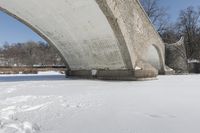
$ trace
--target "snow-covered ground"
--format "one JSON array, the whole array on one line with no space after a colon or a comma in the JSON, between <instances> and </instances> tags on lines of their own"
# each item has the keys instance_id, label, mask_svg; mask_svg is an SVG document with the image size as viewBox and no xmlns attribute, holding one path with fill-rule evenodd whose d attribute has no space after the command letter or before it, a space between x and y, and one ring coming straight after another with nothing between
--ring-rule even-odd
<instances>
[{"instance_id":1,"label":"snow-covered ground","mask_svg":"<svg viewBox=\"0 0 200 133\"><path fill-rule=\"evenodd\" d=\"M75 79L65 79L64 76L57 73L52 72L50 73L40 73L40 75L11 75L13 76L4 75L0 76L0 133L200 133L200 128L199 124L200 120L200 75L172 76L160 76L158 80L142 82L114 81L83 80Z\"/></svg>"}]
</instances>

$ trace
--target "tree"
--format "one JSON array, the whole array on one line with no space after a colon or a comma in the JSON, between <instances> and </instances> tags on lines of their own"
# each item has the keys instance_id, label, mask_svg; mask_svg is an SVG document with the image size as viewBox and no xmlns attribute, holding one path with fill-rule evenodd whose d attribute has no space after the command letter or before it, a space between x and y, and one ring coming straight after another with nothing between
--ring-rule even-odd
<instances>
[{"instance_id":1,"label":"tree","mask_svg":"<svg viewBox=\"0 0 200 133\"><path fill-rule=\"evenodd\" d=\"M172 23L167 26L165 31L163 32L162 32L161 36L164 42L168 44L172 44L176 42L182 37L181 34L179 34L177 25Z\"/></svg>"},{"instance_id":2,"label":"tree","mask_svg":"<svg viewBox=\"0 0 200 133\"><path fill-rule=\"evenodd\" d=\"M159 33L163 33L165 31L168 24L169 14L168 16L167 10L166 8L159 6L159 0L140 0L147 14L152 22L155 26L157 30Z\"/></svg>"},{"instance_id":3,"label":"tree","mask_svg":"<svg viewBox=\"0 0 200 133\"><path fill-rule=\"evenodd\" d=\"M193 7L189 7L186 9L181 11L179 17L177 24L179 30L179 34L183 35L185 38L185 45L187 53L188 58L200 58L199 54L200 48L200 36L199 38L200 32L199 22L200 18L200 9L197 9L197 10Z\"/></svg>"},{"instance_id":4,"label":"tree","mask_svg":"<svg viewBox=\"0 0 200 133\"><path fill-rule=\"evenodd\" d=\"M11 44L6 43L0 50L0 55L4 57L4 59L6 59L8 63L6 64L9 66L17 65L18 66L35 66L33 65L45 66L64 65L64 64L61 57L59 55L57 51L54 47L52 47L46 43L42 42L38 42L30 41L29 42L23 43L18 43L10 45ZM0 65L4 65L2 64L0 64Z\"/></svg>"}]
</instances>

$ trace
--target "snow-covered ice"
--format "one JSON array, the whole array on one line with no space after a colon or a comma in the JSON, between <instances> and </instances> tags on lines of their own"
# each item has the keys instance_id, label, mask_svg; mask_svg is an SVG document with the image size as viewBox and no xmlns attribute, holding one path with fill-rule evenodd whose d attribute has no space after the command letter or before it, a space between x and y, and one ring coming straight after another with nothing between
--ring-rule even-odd
<instances>
[{"instance_id":1,"label":"snow-covered ice","mask_svg":"<svg viewBox=\"0 0 200 133\"><path fill-rule=\"evenodd\" d=\"M41 73L38 75L0 75L0 133L200 133L200 128L199 124L200 120L200 75L168 76L160 76L158 80L142 82L118 81L80 80L82 79L65 79L64 75L52 72L50 73Z\"/></svg>"}]
</instances>

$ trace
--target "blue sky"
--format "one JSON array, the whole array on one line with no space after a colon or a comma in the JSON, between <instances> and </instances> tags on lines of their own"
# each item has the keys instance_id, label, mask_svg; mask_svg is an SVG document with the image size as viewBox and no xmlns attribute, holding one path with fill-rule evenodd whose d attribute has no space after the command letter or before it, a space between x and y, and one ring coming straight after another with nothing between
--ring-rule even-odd
<instances>
[{"instance_id":1,"label":"blue sky","mask_svg":"<svg viewBox=\"0 0 200 133\"><path fill-rule=\"evenodd\" d=\"M45 41L41 38L35 33L27 27L14 19L15 18L10 17L7 15L1 12L0 13L0 45L4 44L5 42L12 43L20 42L24 42L32 40L37 41ZM200 0L159 0L159 4L162 6L167 8L170 16L170 20L174 22L177 18L179 14L180 10L187 8L189 6L193 6L195 7L200 6Z\"/></svg>"},{"instance_id":2,"label":"blue sky","mask_svg":"<svg viewBox=\"0 0 200 133\"><path fill-rule=\"evenodd\" d=\"M24 42L32 40L38 41L42 41L44 40L40 37L34 32L29 28L20 22L11 17L6 14L2 12L0 12L0 45L4 44L5 42L12 43L20 42Z\"/></svg>"},{"instance_id":3,"label":"blue sky","mask_svg":"<svg viewBox=\"0 0 200 133\"><path fill-rule=\"evenodd\" d=\"M200 0L159 0L159 4L162 6L167 8L168 10L169 16L170 14L170 19L171 21L175 21L177 18L179 14L180 10L186 9L189 6L200 7Z\"/></svg>"}]
</instances>

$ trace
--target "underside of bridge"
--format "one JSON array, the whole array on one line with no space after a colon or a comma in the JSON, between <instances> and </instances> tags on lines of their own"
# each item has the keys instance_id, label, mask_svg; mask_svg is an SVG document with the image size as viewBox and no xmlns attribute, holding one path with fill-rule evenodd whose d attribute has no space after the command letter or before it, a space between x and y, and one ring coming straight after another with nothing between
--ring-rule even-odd
<instances>
[{"instance_id":1,"label":"underside of bridge","mask_svg":"<svg viewBox=\"0 0 200 133\"><path fill-rule=\"evenodd\" d=\"M149 78L156 77L159 72L163 74L165 73L165 63L164 56L165 52L164 44L141 6L138 0L61 0L0 0L0 9L6 13L14 17L28 26L56 48L65 61L67 68L66 74L69 76L75 76L89 78L133 80L144 78Z\"/></svg>"}]
</instances>

